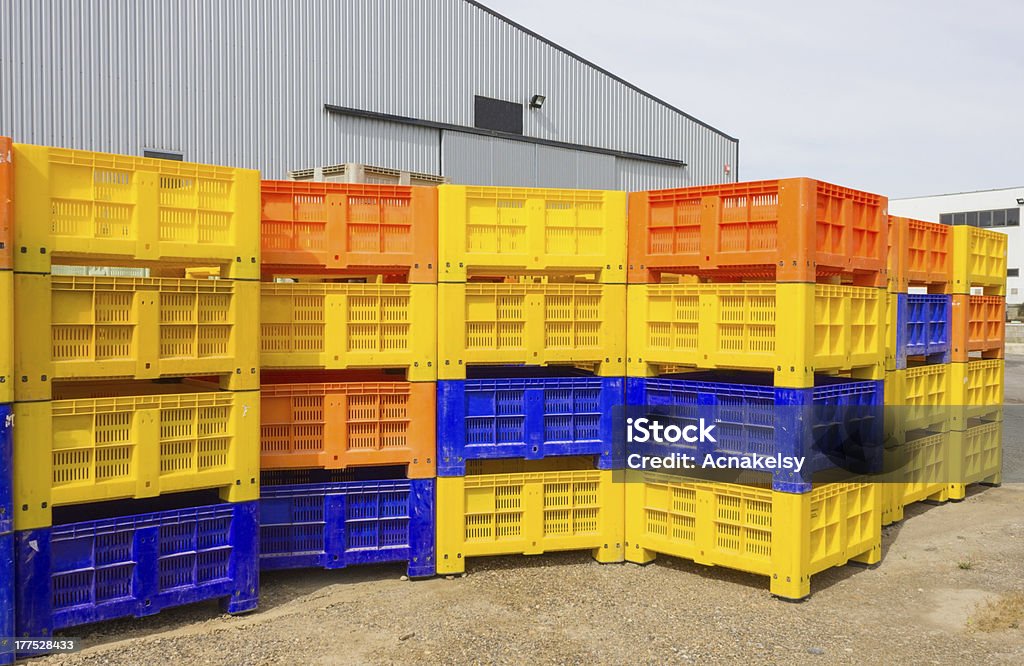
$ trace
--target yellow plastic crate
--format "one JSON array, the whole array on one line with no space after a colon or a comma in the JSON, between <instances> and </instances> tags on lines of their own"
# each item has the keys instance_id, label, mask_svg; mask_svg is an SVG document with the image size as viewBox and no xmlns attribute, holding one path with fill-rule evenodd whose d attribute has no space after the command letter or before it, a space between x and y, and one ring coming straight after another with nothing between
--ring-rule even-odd
<instances>
[{"instance_id":1,"label":"yellow plastic crate","mask_svg":"<svg viewBox=\"0 0 1024 666\"><path fill-rule=\"evenodd\" d=\"M224 277L259 279L260 266L260 173L251 170L21 144L14 144L14 267L17 272L49 273L52 259L92 259L98 257L125 262L157 261L187 264L210 263L225 267Z\"/></svg>"},{"instance_id":2,"label":"yellow plastic crate","mask_svg":"<svg viewBox=\"0 0 1024 666\"><path fill-rule=\"evenodd\" d=\"M13 346L14 333L13 328L14 319L13 300L13 291L14 273L9 270L0 270L0 404L13 402L14 383L13 378L14 351Z\"/></svg>"},{"instance_id":3,"label":"yellow plastic crate","mask_svg":"<svg viewBox=\"0 0 1024 666\"><path fill-rule=\"evenodd\" d=\"M952 466L950 445L951 433L947 431L923 436L903 443L895 451L887 451L887 474L882 488L883 494L882 524L886 525L903 519L905 506L925 500L943 503L948 500Z\"/></svg>"},{"instance_id":4,"label":"yellow plastic crate","mask_svg":"<svg viewBox=\"0 0 1024 666\"><path fill-rule=\"evenodd\" d=\"M951 429L956 430L965 430L971 419L978 419L988 421L1002 421L1002 408L1004 401L1004 382L1005 360L986 359L966 362L949 364L950 378Z\"/></svg>"},{"instance_id":5,"label":"yellow plastic crate","mask_svg":"<svg viewBox=\"0 0 1024 666\"><path fill-rule=\"evenodd\" d=\"M960 500L966 498L966 486L978 483L989 485L1001 485L1002 449L1002 422L971 422L976 424L963 431L950 432L950 458L951 462L949 499Z\"/></svg>"},{"instance_id":6,"label":"yellow plastic crate","mask_svg":"<svg viewBox=\"0 0 1024 666\"><path fill-rule=\"evenodd\" d=\"M535 271L597 274L604 283L625 283L626 243L626 192L616 191L464 186L459 185L441 185L439 189L439 279L444 282L465 282L468 275L489 273L500 275Z\"/></svg>"},{"instance_id":7,"label":"yellow plastic crate","mask_svg":"<svg viewBox=\"0 0 1024 666\"><path fill-rule=\"evenodd\" d=\"M914 367L885 373L884 396L886 408L887 433L901 433L917 430L945 431L951 429L954 399L951 381L951 364L934 364Z\"/></svg>"},{"instance_id":8,"label":"yellow plastic crate","mask_svg":"<svg viewBox=\"0 0 1024 666\"><path fill-rule=\"evenodd\" d=\"M437 289L436 285L416 284L345 283L263 283L261 287L261 363L265 369L304 369L405 368L408 381L436 381L437 331Z\"/></svg>"},{"instance_id":9,"label":"yellow plastic crate","mask_svg":"<svg viewBox=\"0 0 1024 666\"><path fill-rule=\"evenodd\" d=\"M505 364L586 366L602 376L620 376L625 374L625 285L570 283L525 282L521 283L438 284L438 305L439 379L464 379L467 365Z\"/></svg>"},{"instance_id":10,"label":"yellow plastic crate","mask_svg":"<svg viewBox=\"0 0 1024 666\"><path fill-rule=\"evenodd\" d=\"M207 488L221 488L221 497L230 502L254 500L259 497L259 391L235 392L203 392L80 398L15 404L14 477L15 528L21 530L48 526L52 523L51 507L116 499L154 497L161 494Z\"/></svg>"},{"instance_id":11,"label":"yellow plastic crate","mask_svg":"<svg viewBox=\"0 0 1024 666\"><path fill-rule=\"evenodd\" d=\"M626 561L648 563L660 554L685 558L704 565L719 566L769 576L771 593L786 599L801 599L809 596L811 575L851 561L873 564L881 560L881 498L880 483L838 483L816 486L811 492L800 494L776 492L767 488L687 479L672 475L628 471L626 486Z\"/></svg>"},{"instance_id":12,"label":"yellow plastic crate","mask_svg":"<svg viewBox=\"0 0 1024 666\"><path fill-rule=\"evenodd\" d=\"M598 562L621 562L623 558L623 486L620 479L613 481L613 475L622 473L603 470L577 470L573 471L543 471L527 473L487 474L459 477L438 477L437 485L437 574L463 573L467 557L516 554L530 555L563 550L591 550Z\"/></svg>"},{"instance_id":13,"label":"yellow plastic crate","mask_svg":"<svg viewBox=\"0 0 1024 666\"><path fill-rule=\"evenodd\" d=\"M851 371L861 379L881 379L884 372L886 292L881 288L795 283L742 283L738 284L683 284L629 285L628 290L628 373L631 377L656 375L667 367L720 368L775 371L775 386L794 388L813 387L814 372Z\"/></svg>"},{"instance_id":14,"label":"yellow plastic crate","mask_svg":"<svg viewBox=\"0 0 1024 666\"><path fill-rule=\"evenodd\" d=\"M985 294L1004 296L1007 276L1007 247L1008 237L1005 233L969 226L955 226L953 230L953 293L962 294L969 294L972 287L982 287Z\"/></svg>"},{"instance_id":15,"label":"yellow plastic crate","mask_svg":"<svg viewBox=\"0 0 1024 666\"><path fill-rule=\"evenodd\" d=\"M124 278L19 274L15 275L15 391L17 401L50 400L52 380L112 378L145 379L175 376L223 375L225 388L244 390L259 389L258 324L253 314L258 309L259 284L247 281L152 278Z\"/></svg>"}]
</instances>

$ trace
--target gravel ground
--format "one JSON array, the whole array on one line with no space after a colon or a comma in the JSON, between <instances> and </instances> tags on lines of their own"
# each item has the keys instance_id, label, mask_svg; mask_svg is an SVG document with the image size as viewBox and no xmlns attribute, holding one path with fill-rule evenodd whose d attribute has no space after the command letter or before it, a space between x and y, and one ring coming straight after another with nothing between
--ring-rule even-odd
<instances>
[{"instance_id":1,"label":"gravel ground","mask_svg":"<svg viewBox=\"0 0 1024 666\"><path fill-rule=\"evenodd\" d=\"M340 571L275 572L262 576L260 611L234 618L219 613L216 604L194 605L147 618L82 627L69 632L89 645L82 653L34 659L32 664L238 664L459 663L611 663L716 662L777 663L1024 663L1024 482L1024 404L1006 411L1004 485L999 488L973 488L963 503L909 506L903 523L884 529L883 563L874 569L852 566L833 569L812 578L812 598L801 604L784 603L771 597L764 578L664 557L645 567L631 564L599 565L583 553L469 560L467 577L402 582L403 566L374 567ZM1007 403L1024 403L1024 357L1007 360Z\"/></svg>"}]
</instances>

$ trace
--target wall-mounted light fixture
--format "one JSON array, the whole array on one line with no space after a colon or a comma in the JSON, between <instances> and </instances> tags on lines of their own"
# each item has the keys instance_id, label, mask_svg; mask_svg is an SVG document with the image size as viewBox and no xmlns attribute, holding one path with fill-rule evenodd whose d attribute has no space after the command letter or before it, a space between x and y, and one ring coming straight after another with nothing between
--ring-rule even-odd
<instances>
[{"instance_id":1,"label":"wall-mounted light fixture","mask_svg":"<svg viewBox=\"0 0 1024 666\"><path fill-rule=\"evenodd\" d=\"M1024 197L1018 197L1016 200L1017 204L1023 206L1024 206Z\"/></svg>"},{"instance_id":2,"label":"wall-mounted light fixture","mask_svg":"<svg viewBox=\"0 0 1024 666\"><path fill-rule=\"evenodd\" d=\"M534 94L531 98L529 104L530 108L541 109L546 100L546 96L539 94Z\"/></svg>"}]
</instances>

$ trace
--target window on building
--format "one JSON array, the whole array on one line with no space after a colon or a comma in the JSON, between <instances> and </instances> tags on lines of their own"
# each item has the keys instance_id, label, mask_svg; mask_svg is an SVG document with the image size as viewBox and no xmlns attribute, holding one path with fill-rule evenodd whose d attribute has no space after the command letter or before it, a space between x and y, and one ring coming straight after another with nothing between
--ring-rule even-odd
<instances>
[{"instance_id":1,"label":"window on building","mask_svg":"<svg viewBox=\"0 0 1024 666\"><path fill-rule=\"evenodd\" d=\"M183 153L174 151L169 151L150 149L144 149L143 154L144 157L178 161L183 161Z\"/></svg>"},{"instance_id":2,"label":"window on building","mask_svg":"<svg viewBox=\"0 0 1024 666\"><path fill-rule=\"evenodd\" d=\"M1009 208L1001 209L947 213L940 214L939 219L942 224L958 226L966 225L985 228L994 227L1020 226L1020 208Z\"/></svg>"},{"instance_id":3,"label":"window on building","mask_svg":"<svg viewBox=\"0 0 1024 666\"><path fill-rule=\"evenodd\" d=\"M1010 268L1008 269L1007 270L1007 277L1019 277L1019 268Z\"/></svg>"},{"instance_id":4,"label":"window on building","mask_svg":"<svg viewBox=\"0 0 1024 666\"><path fill-rule=\"evenodd\" d=\"M1019 290L1017 289L1019 288L1011 288L1011 295L1018 295Z\"/></svg>"},{"instance_id":5,"label":"window on building","mask_svg":"<svg viewBox=\"0 0 1024 666\"><path fill-rule=\"evenodd\" d=\"M474 121L474 127L522 135L523 133L523 104L480 96L475 96Z\"/></svg>"}]
</instances>

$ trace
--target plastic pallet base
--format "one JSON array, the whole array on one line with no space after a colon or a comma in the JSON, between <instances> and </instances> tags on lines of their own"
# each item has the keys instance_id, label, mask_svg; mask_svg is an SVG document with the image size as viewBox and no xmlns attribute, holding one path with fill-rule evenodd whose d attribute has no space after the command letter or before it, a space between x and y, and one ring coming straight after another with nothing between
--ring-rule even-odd
<instances>
[{"instance_id":1,"label":"plastic pallet base","mask_svg":"<svg viewBox=\"0 0 1024 666\"><path fill-rule=\"evenodd\" d=\"M840 469L857 475L882 471L884 446L883 381L854 381L841 378L818 377L814 388L798 389L772 387L768 373L706 372L658 378L626 378L627 416L657 419L678 424L716 423L716 442L657 444L628 444L626 454L665 455L675 452L695 456L699 461L708 455L740 455L752 458L780 456L804 458L800 472L790 469L778 469L771 472L772 489L779 492L802 493L811 491L813 476L818 472ZM646 414L635 410L646 405Z\"/></svg>"},{"instance_id":2,"label":"plastic pallet base","mask_svg":"<svg viewBox=\"0 0 1024 666\"><path fill-rule=\"evenodd\" d=\"M268 486L262 488L260 524L261 543L260 568L266 570L309 568L339 569L357 565L408 561L409 578L429 577L435 575L435 481L431 479L399 480Z\"/></svg>"},{"instance_id":3,"label":"plastic pallet base","mask_svg":"<svg viewBox=\"0 0 1024 666\"><path fill-rule=\"evenodd\" d=\"M17 599L15 611L17 637L45 637L57 630L105 620L153 615L165 609L218 598L228 614L255 610L258 597L258 504L254 502L232 504L222 504L76 523L15 533Z\"/></svg>"},{"instance_id":4,"label":"plastic pallet base","mask_svg":"<svg viewBox=\"0 0 1024 666\"><path fill-rule=\"evenodd\" d=\"M618 469L625 465L621 439L613 435L613 409L623 404L623 378L583 377L556 377L506 368L507 378L439 381L437 389L438 420L437 425L438 459L438 476L465 476L467 460L511 458L535 460L559 456L596 456L598 469Z\"/></svg>"},{"instance_id":5,"label":"plastic pallet base","mask_svg":"<svg viewBox=\"0 0 1024 666\"><path fill-rule=\"evenodd\" d=\"M812 575L854 561L873 565L881 560L881 518L880 483L851 483L823 484L804 494L781 493L758 487L690 480L670 475L627 472L626 495L626 561L644 564L653 561L659 554L672 555L706 565L720 566L770 577L770 592L783 599L799 600L810 596Z\"/></svg>"}]
</instances>

